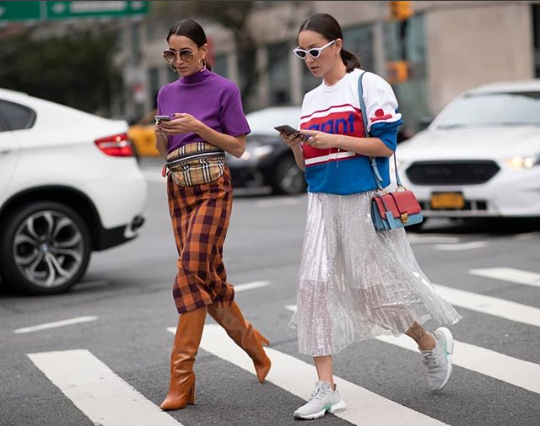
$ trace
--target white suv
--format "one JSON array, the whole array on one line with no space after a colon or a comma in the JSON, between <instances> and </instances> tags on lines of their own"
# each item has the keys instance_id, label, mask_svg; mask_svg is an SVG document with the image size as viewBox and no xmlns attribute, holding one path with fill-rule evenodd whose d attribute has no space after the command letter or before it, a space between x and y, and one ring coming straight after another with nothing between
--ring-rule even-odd
<instances>
[{"instance_id":1,"label":"white suv","mask_svg":"<svg viewBox=\"0 0 540 426\"><path fill-rule=\"evenodd\" d=\"M103 118L17 92L0 89L0 284L33 294L49 294L64 291L81 279L88 265L91 252L112 247L133 239L144 222L144 207L146 199L146 183L138 165L127 137L127 122Z\"/></svg>"}]
</instances>

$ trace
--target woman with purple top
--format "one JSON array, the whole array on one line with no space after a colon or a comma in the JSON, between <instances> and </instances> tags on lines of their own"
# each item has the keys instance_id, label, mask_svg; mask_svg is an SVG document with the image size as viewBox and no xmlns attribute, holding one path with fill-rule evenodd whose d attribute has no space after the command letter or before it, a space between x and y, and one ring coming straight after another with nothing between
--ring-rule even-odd
<instances>
[{"instance_id":1,"label":"woman with purple top","mask_svg":"<svg viewBox=\"0 0 540 426\"><path fill-rule=\"evenodd\" d=\"M262 348L269 343L243 316L234 299L234 287L228 282L222 256L232 205L232 189L230 172L224 161L225 151L239 158L245 150L245 139L250 130L243 111L239 90L234 83L212 72L205 58L208 52L206 35L201 26L193 20L182 20L171 28L167 37L169 48L162 53L165 59L182 78L163 87L158 94L158 115L167 117L156 122L156 146L161 156L167 159L167 188L169 208L179 257L177 264L178 271L173 286L173 294L179 317L171 358L171 372L169 393L161 405L162 410L180 409L195 402L195 377L193 367L201 339L207 312L224 328L228 334L253 360L258 379L262 384L272 364Z\"/></svg>"}]
</instances>

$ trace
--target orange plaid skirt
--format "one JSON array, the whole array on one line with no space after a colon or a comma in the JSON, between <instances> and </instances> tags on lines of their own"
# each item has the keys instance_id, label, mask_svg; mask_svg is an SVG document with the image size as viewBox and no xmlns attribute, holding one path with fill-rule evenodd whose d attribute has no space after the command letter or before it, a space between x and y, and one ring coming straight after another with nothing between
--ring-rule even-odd
<instances>
[{"instance_id":1,"label":"orange plaid skirt","mask_svg":"<svg viewBox=\"0 0 540 426\"><path fill-rule=\"evenodd\" d=\"M228 283L225 267L222 260L223 246L228 228L232 204L232 184L229 170L226 166L223 175L217 180L210 183L192 186L178 186L169 175L167 181L168 202L179 259L177 263L178 272L173 287L173 294L178 313L188 312L207 305L216 304L220 306L230 306L234 299L234 287Z\"/></svg>"}]
</instances>

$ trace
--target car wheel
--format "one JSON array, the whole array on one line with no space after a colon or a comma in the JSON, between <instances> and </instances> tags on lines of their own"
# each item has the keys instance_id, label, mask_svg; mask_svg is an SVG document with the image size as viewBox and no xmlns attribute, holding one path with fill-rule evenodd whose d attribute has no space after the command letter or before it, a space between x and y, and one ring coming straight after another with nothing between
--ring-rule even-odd
<instances>
[{"instance_id":1,"label":"car wheel","mask_svg":"<svg viewBox=\"0 0 540 426\"><path fill-rule=\"evenodd\" d=\"M275 194L298 194L304 192L306 189L306 184L303 171L298 167L293 156L285 156L280 159L276 166L272 187Z\"/></svg>"},{"instance_id":2,"label":"car wheel","mask_svg":"<svg viewBox=\"0 0 540 426\"><path fill-rule=\"evenodd\" d=\"M28 294L53 294L65 291L81 279L87 268L91 252L90 236L86 225L79 215L72 209L65 205L54 202L40 202L20 208L7 217L0 229L0 233L3 237L0 243L0 260L3 284Z\"/></svg>"}]
</instances>

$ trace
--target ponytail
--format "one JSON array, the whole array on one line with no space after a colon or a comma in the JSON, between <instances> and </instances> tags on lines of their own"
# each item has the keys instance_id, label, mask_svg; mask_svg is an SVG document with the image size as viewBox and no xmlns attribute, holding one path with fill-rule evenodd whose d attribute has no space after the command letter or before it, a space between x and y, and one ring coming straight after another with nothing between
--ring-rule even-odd
<instances>
[{"instance_id":1,"label":"ponytail","mask_svg":"<svg viewBox=\"0 0 540 426\"><path fill-rule=\"evenodd\" d=\"M346 72L348 73L352 72L355 68L361 68L360 62L357 56L350 52L344 49L342 49L340 53L341 54L341 58L343 62L346 66Z\"/></svg>"}]
</instances>

